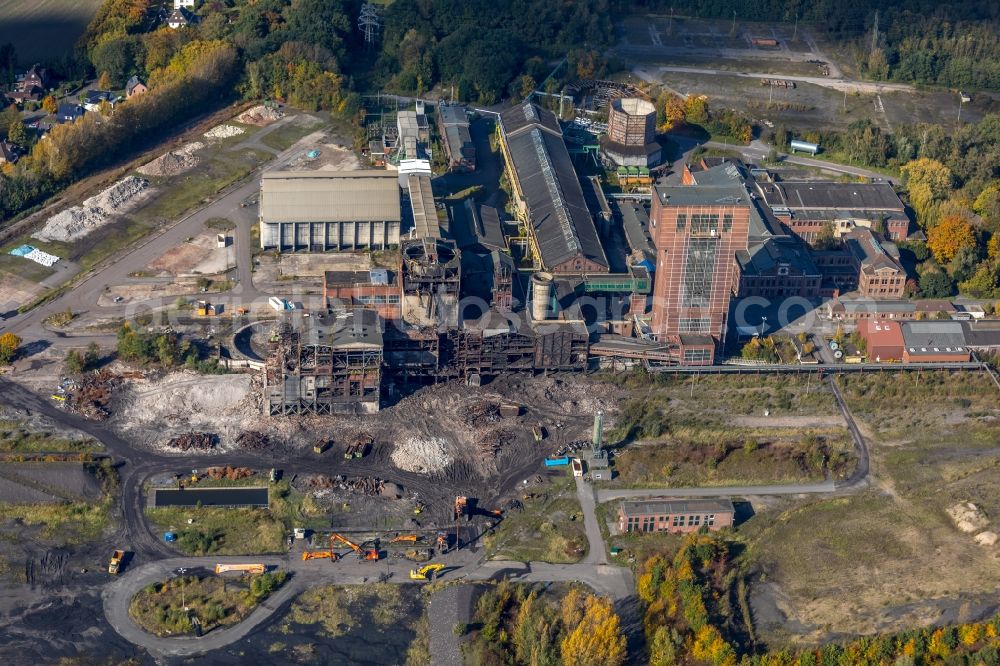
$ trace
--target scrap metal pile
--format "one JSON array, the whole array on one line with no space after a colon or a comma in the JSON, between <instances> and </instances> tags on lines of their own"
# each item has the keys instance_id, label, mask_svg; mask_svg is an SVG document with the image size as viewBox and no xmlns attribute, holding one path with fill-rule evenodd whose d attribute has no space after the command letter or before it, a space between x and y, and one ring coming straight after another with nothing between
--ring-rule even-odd
<instances>
[{"instance_id":1,"label":"scrap metal pile","mask_svg":"<svg viewBox=\"0 0 1000 666\"><path fill-rule=\"evenodd\" d=\"M214 447L217 437L211 433L199 432L190 432L176 436L168 441L167 446L185 451L192 450L208 450Z\"/></svg>"},{"instance_id":2,"label":"scrap metal pile","mask_svg":"<svg viewBox=\"0 0 1000 666\"><path fill-rule=\"evenodd\" d=\"M246 431L239 434L236 438L235 442L239 449L257 451L267 449L270 443L269 437L265 434L257 431Z\"/></svg>"},{"instance_id":3,"label":"scrap metal pile","mask_svg":"<svg viewBox=\"0 0 1000 666\"><path fill-rule=\"evenodd\" d=\"M331 476L325 475L317 475L309 478L306 482L306 486L313 490L322 490L335 489L354 492L372 497L379 496L398 498L402 497L403 488L396 484L385 481L377 477L346 477L342 475Z\"/></svg>"},{"instance_id":4,"label":"scrap metal pile","mask_svg":"<svg viewBox=\"0 0 1000 666\"><path fill-rule=\"evenodd\" d=\"M79 386L70 393L67 401L71 410L87 418L103 421L110 417L109 406L113 390L121 385L124 378L143 377L141 373L116 374L106 370L85 375L81 380Z\"/></svg>"},{"instance_id":5,"label":"scrap metal pile","mask_svg":"<svg viewBox=\"0 0 1000 666\"><path fill-rule=\"evenodd\" d=\"M206 475L213 480L219 480L223 479L232 480L238 480L251 477L255 473L251 469L244 467L236 467L227 466L223 467L210 467L206 469Z\"/></svg>"}]
</instances>

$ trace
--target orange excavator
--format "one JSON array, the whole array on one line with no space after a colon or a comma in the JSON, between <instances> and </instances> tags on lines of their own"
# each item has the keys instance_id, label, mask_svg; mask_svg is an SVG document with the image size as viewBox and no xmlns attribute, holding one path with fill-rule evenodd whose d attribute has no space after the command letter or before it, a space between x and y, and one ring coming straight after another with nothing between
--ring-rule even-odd
<instances>
[{"instance_id":1,"label":"orange excavator","mask_svg":"<svg viewBox=\"0 0 1000 666\"><path fill-rule=\"evenodd\" d=\"M333 533L331 536L331 546L334 540L339 541L350 548L357 553L360 559L371 561L375 561L379 560L379 553L377 548L365 548L354 543L338 533Z\"/></svg>"},{"instance_id":2,"label":"orange excavator","mask_svg":"<svg viewBox=\"0 0 1000 666\"><path fill-rule=\"evenodd\" d=\"M319 551L303 551L302 556L302 560L305 561L316 559L328 559L332 562L336 562L340 557L339 553L334 552L334 545L335 541L333 536L330 536L329 550Z\"/></svg>"},{"instance_id":3,"label":"orange excavator","mask_svg":"<svg viewBox=\"0 0 1000 666\"><path fill-rule=\"evenodd\" d=\"M390 540L390 543L416 543L418 539L418 535L398 535Z\"/></svg>"}]
</instances>

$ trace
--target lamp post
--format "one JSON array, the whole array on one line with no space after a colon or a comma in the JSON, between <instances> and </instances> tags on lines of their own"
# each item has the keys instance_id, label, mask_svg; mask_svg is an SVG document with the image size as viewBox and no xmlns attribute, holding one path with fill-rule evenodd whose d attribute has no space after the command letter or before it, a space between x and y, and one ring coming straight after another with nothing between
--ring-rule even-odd
<instances>
[{"instance_id":1,"label":"lamp post","mask_svg":"<svg viewBox=\"0 0 1000 666\"><path fill-rule=\"evenodd\" d=\"M767 320L767 316L762 316L762 318L760 326L760 337L763 338L764 332L764 327Z\"/></svg>"}]
</instances>

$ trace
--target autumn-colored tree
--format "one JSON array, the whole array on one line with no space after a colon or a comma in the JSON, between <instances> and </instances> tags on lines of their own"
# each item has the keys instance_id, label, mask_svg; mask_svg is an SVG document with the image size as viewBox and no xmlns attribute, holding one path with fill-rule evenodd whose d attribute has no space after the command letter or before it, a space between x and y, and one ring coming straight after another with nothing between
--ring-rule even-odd
<instances>
[{"instance_id":1,"label":"autumn-colored tree","mask_svg":"<svg viewBox=\"0 0 1000 666\"><path fill-rule=\"evenodd\" d=\"M976 298L993 298L1000 295L1000 265L996 262L982 261L969 278L959 283L959 291L963 294Z\"/></svg>"},{"instance_id":2,"label":"autumn-colored tree","mask_svg":"<svg viewBox=\"0 0 1000 666\"><path fill-rule=\"evenodd\" d=\"M620 666L626 662L626 641L620 626L620 619L613 609L610 600L592 595L587 595L586 606L582 619L563 640L561 644L562 662L564 666Z\"/></svg>"},{"instance_id":3,"label":"autumn-colored tree","mask_svg":"<svg viewBox=\"0 0 1000 666\"><path fill-rule=\"evenodd\" d=\"M995 261L1000 260L1000 234L993 234L987 243L987 256L990 260Z\"/></svg>"},{"instance_id":4,"label":"autumn-colored tree","mask_svg":"<svg viewBox=\"0 0 1000 666\"><path fill-rule=\"evenodd\" d=\"M1000 222L1000 181L993 181L982 190L973 203L973 210L979 215L992 222Z\"/></svg>"},{"instance_id":5,"label":"autumn-colored tree","mask_svg":"<svg viewBox=\"0 0 1000 666\"><path fill-rule=\"evenodd\" d=\"M529 97L534 91L537 86L535 79L530 74L523 74L518 81L520 97L522 99Z\"/></svg>"},{"instance_id":6,"label":"autumn-colored tree","mask_svg":"<svg viewBox=\"0 0 1000 666\"><path fill-rule=\"evenodd\" d=\"M951 170L939 161L927 158L920 158L909 162L901 167L901 171L905 179L911 202L921 222L925 224L934 203L944 199L950 191L953 183L953 176Z\"/></svg>"},{"instance_id":7,"label":"autumn-colored tree","mask_svg":"<svg viewBox=\"0 0 1000 666\"><path fill-rule=\"evenodd\" d=\"M686 119L685 114L684 101L677 95L668 92L659 100L663 110L663 117L662 130L667 131L677 128L684 124Z\"/></svg>"},{"instance_id":8,"label":"autumn-colored tree","mask_svg":"<svg viewBox=\"0 0 1000 666\"><path fill-rule=\"evenodd\" d=\"M58 103L54 96L50 95L44 97L42 101L42 108L48 113L55 113L58 109Z\"/></svg>"},{"instance_id":9,"label":"autumn-colored tree","mask_svg":"<svg viewBox=\"0 0 1000 666\"><path fill-rule=\"evenodd\" d=\"M703 95L692 95L687 96L684 102L684 113L686 122L693 124L702 125L708 121L708 98Z\"/></svg>"},{"instance_id":10,"label":"autumn-colored tree","mask_svg":"<svg viewBox=\"0 0 1000 666\"><path fill-rule=\"evenodd\" d=\"M965 219L959 216L947 216L927 232L927 246L931 251L938 262L944 264L950 262L962 248L975 246L975 238L971 224Z\"/></svg>"},{"instance_id":11,"label":"autumn-colored tree","mask_svg":"<svg viewBox=\"0 0 1000 666\"><path fill-rule=\"evenodd\" d=\"M22 344L22 339L13 333L8 332L0 335L0 365L6 365L12 360L18 348Z\"/></svg>"},{"instance_id":12,"label":"autumn-colored tree","mask_svg":"<svg viewBox=\"0 0 1000 666\"><path fill-rule=\"evenodd\" d=\"M583 616L585 607L585 595L577 588L573 586L563 598L560 607L560 619L564 627L575 627L581 620Z\"/></svg>"},{"instance_id":13,"label":"autumn-colored tree","mask_svg":"<svg viewBox=\"0 0 1000 666\"><path fill-rule=\"evenodd\" d=\"M108 72L104 70L101 74L97 82L97 86L99 90L107 91L112 89L112 84L111 78Z\"/></svg>"}]
</instances>

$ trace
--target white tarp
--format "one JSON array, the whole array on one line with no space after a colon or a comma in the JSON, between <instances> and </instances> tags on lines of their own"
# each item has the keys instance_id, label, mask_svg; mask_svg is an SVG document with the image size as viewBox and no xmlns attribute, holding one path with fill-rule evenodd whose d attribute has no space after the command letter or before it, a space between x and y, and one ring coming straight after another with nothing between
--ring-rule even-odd
<instances>
[{"instance_id":1,"label":"white tarp","mask_svg":"<svg viewBox=\"0 0 1000 666\"><path fill-rule=\"evenodd\" d=\"M43 251L36 248L24 255L24 258L28 259L47 267L50 267L59 261L59 257L56 256Z\"/></svg>"}]
</instances>

